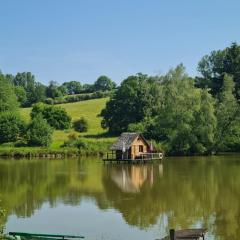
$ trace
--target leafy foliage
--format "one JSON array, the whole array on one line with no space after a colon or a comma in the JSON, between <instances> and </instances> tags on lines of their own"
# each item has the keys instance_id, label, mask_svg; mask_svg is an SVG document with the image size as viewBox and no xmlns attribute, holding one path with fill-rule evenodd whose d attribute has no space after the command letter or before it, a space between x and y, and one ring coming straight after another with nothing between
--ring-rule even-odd
<instances>
[{"instance_id":1,"label":"leafy foliage","mask_svg":"<svg viewBox=\"0 0 240 240\"><path fill-rule=\"evenodd\" d=\"M164 77L165 83L163 86L163 101L160 107L157 115L152 124L148 127L147 131L151 133L153 138L159 141L164 142L168 153L181 155L192 154L196 153L201 154L208 153L211 149L213 143L216 120L214 113L214 101L210 94L205 90L198 89L194 87L194 81L185 75L183 68L178 68L171 71Z\"/></svg>"},{"instance_id":2,"label":"leafy foliage","mask_svg":"<svg viewBox=\"0 0 240 240\"><path fill-rule=\"evenodd\" d=\"M25 131L25 126L23 122L17 114L13 112L5 112L0 114L0 143L13 142L15 142L21 135L22 137Z\"/></svg>"},{"instance_id":3,"label":"leafy foliage","mask_svg":"<svg viewBox=\"0 0 240 240\"><path fill-rule=\"evenodd\" d=\"M44 118L40 114L35 117L34 117L29 125L27 132L27 141L30 146L48 146L51 144L52 140L52 136L53 130Z\"/></svg>"},{"instance_id":4,"label":"leafy foliage","mask_svg":"<svg viewBox=\"0 0 240 240\"><path fill-rule=\"evenodd\" d=\"M5 75L0 74L0 112L13 111L11 112L17 111L18 105L17 100L13 87L9 81L3 76Z\"/></svg>"},{"instance_id":5,"label":"leafy foliage","mask_svg":"<svg viewBox=\"0 0 240 240\"><path fill-rule=\"evenodd\" d=\"M87 148L87 143L80 137L75 136L77 135L72 135L72 134L68 136L68 140L64 142L64 145L63 143L62 147L66 147L77 148L80 150L80 149L82 150Z\"/></svg>"},{"instance_id":6,"label":"leafy foliage","mask_svg":"<svg viewBox=\"0 0 240 240\"><path fill-rule=\"evenodd\" d=\"M143 132L146 137L154 139L163 143L167 152L173 154L202 154L210 152L213 146L216 123L214 100L207 90L202 90L194 86L194 80L188 77L183 66L181 65L171 70L164 76L153 78L141 74L130 77L124 81L114 95L107 104L105 109L102 111L103 121L103 126L108 127L110 132L119 133L127 130L132 131Z\"/></svg>"},{"instance_id":7,"label":"leafy foliage","mask_svg":"<svg viewBox=\"0 0 240 240\"><path fill-rule=\"evenodd\" d=\"M196 78L196 82L198 86L210 88L213 95L216 96L220 93L223 86L223 81L225 74L229 74L233 76L233 80L235 84L234 89L234 93L239 100L240 96L240 46L235 43L234 42L231 46L224 49L223 50L213 51L208 55L204 56L199 63L198 68L199 72L203 75L199 78Z\"/></svg>"},{"instance_id":8,"label":"leafy foliage","mask_svg":"<svg viewBox=\"0 0 240 240\"><path fill-rule=\"evenodd\" d=\"M34 103L40 102L45 100L46 96L45 91L46 91L46 87L42 84L36 81L34 76L32 73L28 72L25 72L21 73L17 73L17 75L12 79L14 86L18 87L22 87L25 91L26 98L23 98L19 99L21 103L22 106L27 107L25 106L30 106ZM24 95L21 89L21 96L23 96ZM18 94L20 93L18 92L17 92Z\"/></svg>"},{"instance_id":9,"label":"leafy foliage","mask_svg":"<svg viewBox=\"0 0 240 240\"><path fill-rule=\"evenodd\" d=\"M67 94L71 95L76 94L80 94L83 90L83 88L80 82L76 81L72 81L68 82L63 83L62 87L63 86L66 87L67 91Z\"/></svg>"},{"instance_id":10,"label":"leafy foliage","mask_svg":"<svg viewBox=\"0 0 240 240\"><path fill-rule=\"evenodd\" d=\"M223 85L219 98L217 102L217 109L216 113L217 121L217 126L215 146L215 151L222 150L220 151L226 150L233 145L240 145L240 122L239 124L240 116L240 107L233 93L234 91L234 84L233 79L230 75L224 74Z\"/></svg>"},{"instance_id":11,"label":"leafy foliage","mask_svg":"<svg viewBox=\"0 0 240 240\"><path fill-rule=\"evenodd\" d=\"M160 86L156 80L152 78L142 74L137 75L128 77L127 79L123 81L121 85L113 95L110 100L107 104L105 109L100 113L103 118L102 125L105 128L109 128L110 133L120 133L127 130L130 123L137 123L141 121L145 118L150 117L156 115L157 107L159 103L159 99L161 96Z\"/></svg>"},{"instance_id":12,"label":"leafy foliage","mask_svg":"<svg viewBox=\"0 0 240 240\"><path fill-rule=\"evenodd\" d=\"M38 103L33 106L31 114L31 118L33 119L37 116L41 114L43 118L47 120L48 124L52 127L56 129L67 129L70 127L71 123L71 117L67 114L66 110L60 107L46 105L42 103Z\"/></svg>"},{"instance_id":13,"label":"leafy foliage","mask_svg":"<svg viewBox=\"0 0 240 240\"><path fill-rule=\"evenodd\" d=\"M61 97L66 94L67 90L66 87L62 86L58 86L58 83L54 81L51 81L49 85L46 89L46 96L50 98L54 98L53 99L57 97Z\"/></svg>"},{"instance_id":14,"label":"leafy foliage","mask_svg":"<svg viewBox=\"0 0 240 240\"><path fill-rule=\"evenodd\" d=\"M116 83L111 80L111 79L106 76L103 75L98 78L94 84L94 90L97 91L109 91L115 88L116 88Z\"/></svg>"},{"instance_id":15,"label":"leafy foliage","mask_svg":"<svg viewBox=\"0 0 240 240\"><path fill-rule=\"evenodd\" d=\"M27 97L25 89L21 86L16 86L14 89L15 93L17 97L18 102L23 106L24 106L25 102L26 104L27 98Z\"/></svg>"},{"instance_id":16,"label":"leafy foliage","mask_svg":"<svg viewBox=\"0 0 240 240\"><path fill-rule=\"evenodd\" d=\"M83 117L75 121L74 122L73 124L75 131L82 132L87 132L88 128L88 124L87 120Z\"/></svg>"}]
</instances>

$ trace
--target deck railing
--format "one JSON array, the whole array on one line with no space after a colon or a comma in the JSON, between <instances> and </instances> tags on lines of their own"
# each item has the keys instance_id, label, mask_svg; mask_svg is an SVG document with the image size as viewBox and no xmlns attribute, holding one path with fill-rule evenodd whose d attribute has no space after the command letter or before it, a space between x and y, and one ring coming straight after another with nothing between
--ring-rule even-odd
<instances>
[{"instance_id":1,"label":"deck railing","mask_svg":"<svg viewBox=\"0 0 240 240\"><path fill-rule=\"evenodd\" d=\"M106 160L111 159L116 159L116 152L108 152L107 154L106 152L106 157L104 157L104 159L108 159Z\"/></svg>"},{"instance_id":2,"label":"deck railing","mask_svg":"<svg viewBox=\"0 0 240 240\"><path fill-rule=\"evenodd\" d=\"M148 159L152 160L157 159L162 159L163 157L163 153L143 153L141 154L140 155L141 159Z\"/></svg>"},{"instance_id":3,"label":"deck railing","mask_svg":"<svg viewBox=\"0 0 240 240\"><path fill-rule=\"evenodd\" d=\"M122 159L117 159L116 153L114 152L108 152L103 158L103 160L112 160L112 161L116 160L120 161L123 160L145 160L143 161L150 160L158 160L163 158L163 153L140 153L137 157L136 155L135 159L127 158L122 157Z\"/></svg>"}]
</instances>

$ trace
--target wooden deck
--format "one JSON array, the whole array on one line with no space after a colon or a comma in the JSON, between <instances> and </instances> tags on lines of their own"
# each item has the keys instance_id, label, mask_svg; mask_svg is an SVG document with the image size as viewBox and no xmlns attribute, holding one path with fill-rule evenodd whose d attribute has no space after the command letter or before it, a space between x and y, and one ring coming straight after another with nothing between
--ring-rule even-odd
<instances>
[{"instance_id":1,"label":"wooden deck","mask_svg":"<svg viewBox=\"0 0 240 240\"><path fill-rule=\"evenodd\" d=\"M169 236L167 236L161 239L162 240L195 240L202 239L204 240L205 236L206 232L207 234L207 229L205 228L201 228L197 229L186 229L174 231L176 230L172 229L171 228Z\"/></svg>"},{"instance_id":2,"label":"wooden deck","mask_svg":"<svg viewBox=\"0 0 240 240\"><path fill-rule=\"evenodd\" d=\"M105 158L102 159L105 164L105 162L114 163L133 163L131 164L140 163L151 163L155 161L158 161L163 159L163 154L161 153L144 153L142 154L138 157L134 159L125 158L119 159L117 159L115 154L111 153L108 153Z\"/></svg>"}]
</instances>

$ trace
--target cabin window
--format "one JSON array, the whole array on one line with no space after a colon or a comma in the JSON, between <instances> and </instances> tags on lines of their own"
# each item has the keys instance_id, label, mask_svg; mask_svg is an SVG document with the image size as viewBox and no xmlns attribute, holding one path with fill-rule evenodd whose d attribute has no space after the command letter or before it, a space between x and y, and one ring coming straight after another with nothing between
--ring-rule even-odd
<instances>
[{"instance_id":1,"label":"cabin window","mask_svg":"<svg viewBox=\"0 0 240 240\"><path fill-rule=\"evenodd\" d=\"M141 145L139 145L139 152L143 152L143 146Z\"/></svg>"}]
</instances>

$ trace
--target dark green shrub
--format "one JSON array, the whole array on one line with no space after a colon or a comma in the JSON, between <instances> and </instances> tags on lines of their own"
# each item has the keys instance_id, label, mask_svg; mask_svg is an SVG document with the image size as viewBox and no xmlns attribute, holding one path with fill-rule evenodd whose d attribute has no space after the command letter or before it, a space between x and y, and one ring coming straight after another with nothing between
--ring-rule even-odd
<instances>
[{"instance_id":1,"label":"dark green shrub","mask_svg":"<svg viewBox=\"0 0 240 240\"><path fill-rule=\"evenodd\" d=\"M9 112L5 112L0 114L0 143L10 142L14 142L15 141L24 134L25 130L25 126L23 122L17 114Z\"/></svg>"},{"instance_id":2,"label":"dark green shrub","mask_svg":"<svg viewBox=\"0 0 240 240\"><path fill-rule=\"evenodd\" d=\"M68 138L70 139L66 141L65 141L63 145L60 147L65 147L78 148L80 150L87 149L87 143L82 140L81 138L75 139Z\"/></svg>"},{"instance_id":3,"label":"dark green shrub","mask_svg":"<svg viewBox=\"0 0 240 240\"><path fill-rule=\"evenodd\" d=\"M82 117L83 118L81 118L78 120L74 121L73 125L75 130L79 132L87 132L88 128L88 123L86 119Z\"/></svg>"},{"instance_id":4,"label":"dark green shrub","mask_svg":"<svg viewBox=\"0 0 240 240\"><path fill-rule=\"evenodd\" d=\"M51 126L56 129L61 129L59 130L68 129L71 125L71 117L67 114L66 110L60 107L50 106L46 106L42 114L43 114L44 119L46 119L50 126Z\"/></svg>"},{"instance_id":5,"label":"dark green shrub","mask_svg":"<svg viewBox=\"0 0 240 240\"><path fill-rule=\"evenodd\" d=\"M36 115L38 116L34 117L29 125L27 133L27 139L28 145L33 146L48 146L51 144L52 140L52 136L53 130L47 122L41 115Z\"/></svg>"},{"instance_id":6,"label":"dark green shrub","mask_svg":"<svg viewBox=\"0 0 240 240\"><path fill-rule=\"evenodd\" d=\"M52 127L56 129L61 129L59 130L67 129L70 127L71 123L71 117L67 114L66 110L60 107L46 105L42 103L38 103L33 106L31 114L31 118L34 119L37 115L41 114L43 118L47 120L48 124Z\"/></svg>"},{"instance_id":7,"label":"dark green shrub","mask_svg":"<svg viewBox=\"0 0 240 240\"><path fill-rule=\"evenodd\" d=\"M79 150L82 149L86 149L87 147L87 143L85 142L83 142L85 141L79 138L76 142L75 145Z\"/></svg>"},{"instance_id":8,"label":"dark green shrub","mask_svg":"<svg viewBox=\"0 0 240 240\"><path fill-rule=\"evenodd\" d=\"M42 114L45 108L45 104L43 103L37 103L33 105L30 115L31 117L31 119L33 119L39 115L43 115Z\"/></svg>"},{"instance_id":9,"label":"dark green shrub","mask_svg":"<svg viewBox=\"0 0 240 240\"><path fill-rule=\"evenodd\" d=\"M54 105L55 104L54 99L50 98L46 98L48 99L45 99L45 103L49 105Z\"/></svg>"}]
</instances>

